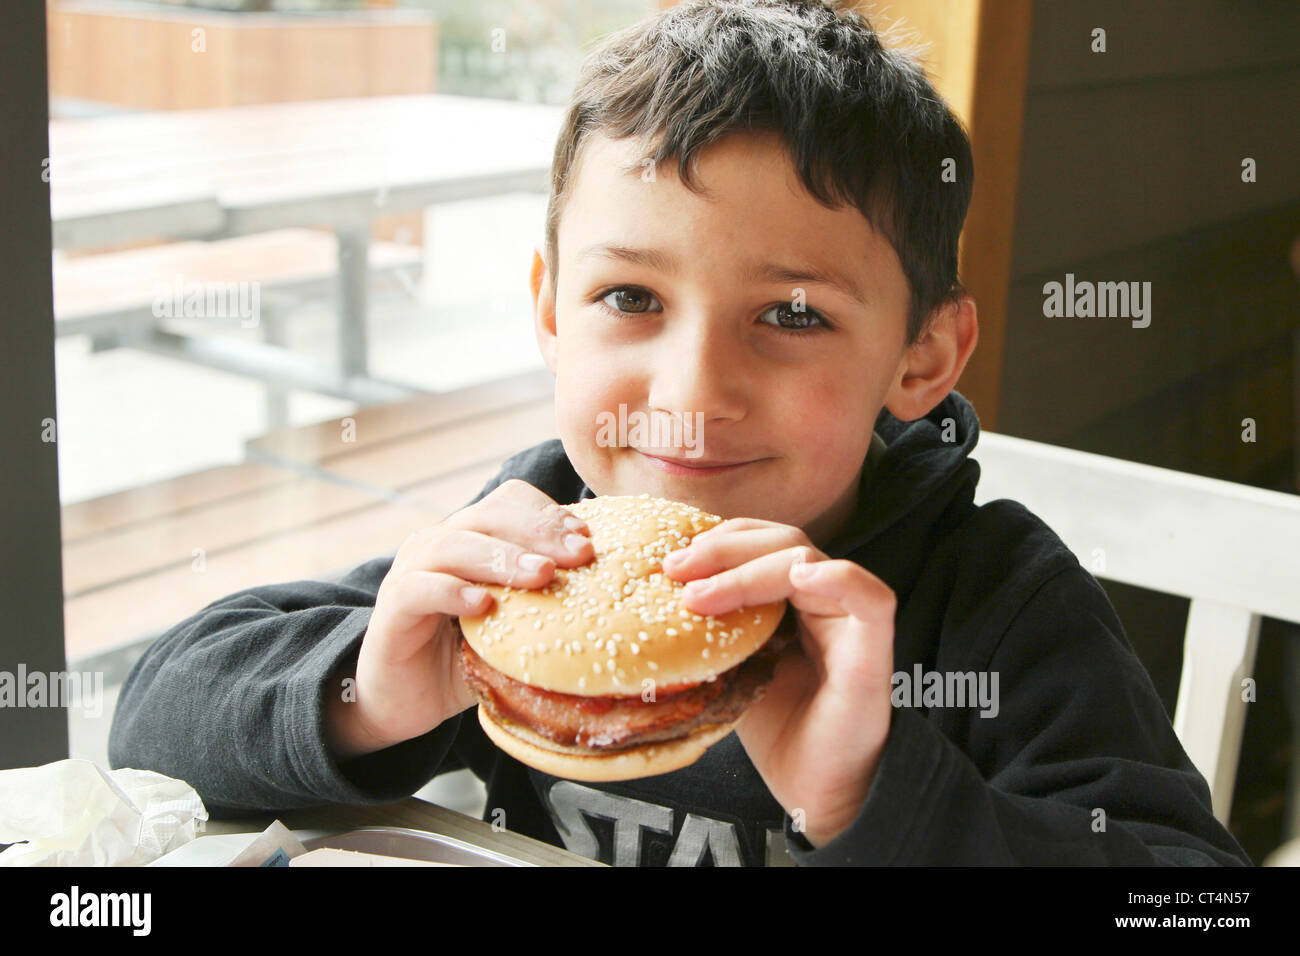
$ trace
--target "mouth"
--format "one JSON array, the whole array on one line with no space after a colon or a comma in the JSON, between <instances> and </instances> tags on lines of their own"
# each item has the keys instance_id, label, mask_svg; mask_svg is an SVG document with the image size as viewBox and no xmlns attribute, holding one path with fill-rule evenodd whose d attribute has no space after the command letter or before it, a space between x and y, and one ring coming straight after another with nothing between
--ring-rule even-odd
<instances>
[{"instance_id":1,"label":"mouth","mask_svg":"<svg viewBox=\"0 0 1300 956\"><path fill-rule=\"evenodd\" d=\"M738 461L712 460L703 458L693 459L673 458L651 455L636 449L636 452L641 455L654 467L669 474L699 477L722 474L733 473L744 467L758 463L767 459L759 459Z\"/></svg>"}]
</instances>

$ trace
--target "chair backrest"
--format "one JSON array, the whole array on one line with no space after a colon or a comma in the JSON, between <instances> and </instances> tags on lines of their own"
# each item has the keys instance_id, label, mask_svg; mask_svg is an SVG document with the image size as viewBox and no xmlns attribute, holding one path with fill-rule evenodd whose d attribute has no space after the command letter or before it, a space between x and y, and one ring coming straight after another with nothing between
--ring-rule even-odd
<instances>
[{"instance_id":1,"label":"chair backrest","mask_svg":"<svg viewBox=\"0 0 1300 956\"><path fill-rule=\"evenodd\" d=\"M1300 496L1274 492L983 431L972 457L982 465L976 503L1003 498L1017 500L1047 523L1096 577L1190 598L1179 694L1173 726L1186 752L1209 783L1215 816L1226 825L1229 816L1252 674L1261 617L1300 623Z\"/></svg>"}]
</instances>

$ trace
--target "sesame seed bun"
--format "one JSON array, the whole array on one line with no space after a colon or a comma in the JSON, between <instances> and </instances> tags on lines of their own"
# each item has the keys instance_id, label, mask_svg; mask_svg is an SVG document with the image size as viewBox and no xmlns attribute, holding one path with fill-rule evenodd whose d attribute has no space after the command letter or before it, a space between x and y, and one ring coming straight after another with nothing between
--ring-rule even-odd
<instances>
[{"instance_id":1,"label":"sesame seed bun","mask_svg":"<svg viewBox=\"0 0 1300 956\"><path fill-rule=\"evenodd\" d=\"M495 600L489 614L459 618L468 645L491 667L531 687L575 696L640 696L647 686L668 694L678 686L700 684L740 664L765 644L777 628L786 609L786 600L741 609L719 616L692 614L681 603L683 584L663 574L661 563L666 554L688 545L694 536L722 522L722 518L687 504L645 495L588 498L564 507L587 522L596 557L587 564L572 569L558 568L546 588L532 589L484 584Z\"/></svg>"},{"instance_id":2,"label":"sesame seed bun","mask_svg":"<svg viewBox=\"0 0 1300 956\"><path fill-rule=\"evenodd\" d=\"M499 725L489 714L486 707L480 705L477 709L480 724L487 735L497 746L516 759L535 769L563 778L593 782L621 781L666 773L691 765L702 756L709 747L729 734L736 722L703 728L682 738L649 744L606 753L597 753L581 748L565 747L543 738L522 725L502 720Z\"/></svg>"}]
</instances>

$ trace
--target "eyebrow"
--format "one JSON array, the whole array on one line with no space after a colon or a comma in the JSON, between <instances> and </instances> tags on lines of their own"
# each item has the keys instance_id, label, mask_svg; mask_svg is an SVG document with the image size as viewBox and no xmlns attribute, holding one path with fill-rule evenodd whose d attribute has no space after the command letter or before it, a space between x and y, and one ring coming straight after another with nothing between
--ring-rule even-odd
<instances>
[{"instance_id":1,"label":"eyebrow","mask_svg":"<svg viewBox=\"0 0 1300 956\"><path fill-rule=\"evenodd\" d=\"M744 279L761 280L777 283L818 283L827 285L864 306L869 303L858 284L848 277L836 271L803 266L790 266L772 263L753 264L744 274ZM590 245L579 252L578 261L589 258L604 258L646 267L669 274L680 272L679 261L673 256L660 250L636 248L610 243Z\"/></svg>"}]
</instances>

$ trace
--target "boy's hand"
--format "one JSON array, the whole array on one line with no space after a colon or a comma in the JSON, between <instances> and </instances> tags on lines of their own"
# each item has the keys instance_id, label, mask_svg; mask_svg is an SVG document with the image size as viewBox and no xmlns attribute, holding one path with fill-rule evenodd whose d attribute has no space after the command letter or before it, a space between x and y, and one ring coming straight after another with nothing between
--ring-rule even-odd
<instances>
[{"instance_id":1,"label":"boy's hand","mask_svg":"<svg viewBox=\"0 0 1300 956\"><path fill-rule=\"evenodd\" d=\"M461 590L479 582L538 589L551 582L556 567L578 567L594 558L587 525L528 482L511 478L474 504L454 513L437 525L412 533L402 545L380 587L356 663L355 701L344 701L332 688L326 713L326 735L331 751L342 760L376 751L424 734L476 703L462 676L458 657L459 615L488 613L494 599L482 587L466 596Z\"/></svg>"},{"instance_id":2,"label":"boy's hand","mask_svg":"<svg viewBox=\"0 0 1300 956\"><path fill-rule=\"evenodd\" d=\"M666 556L663 571L675 580L709 579L684 590L684 604L695 613L720 615L737 608L786 598L796 608L800 645L783 656L764 696L746 711L735 730L765 784L814 846L821 846L842 832L857 816L867 796L889 731L891 716L895 593L877 577L851 560L831 560L797 527L754 519L730 519L694 537L689 546Z\"/></svg>"}]
</instances>

